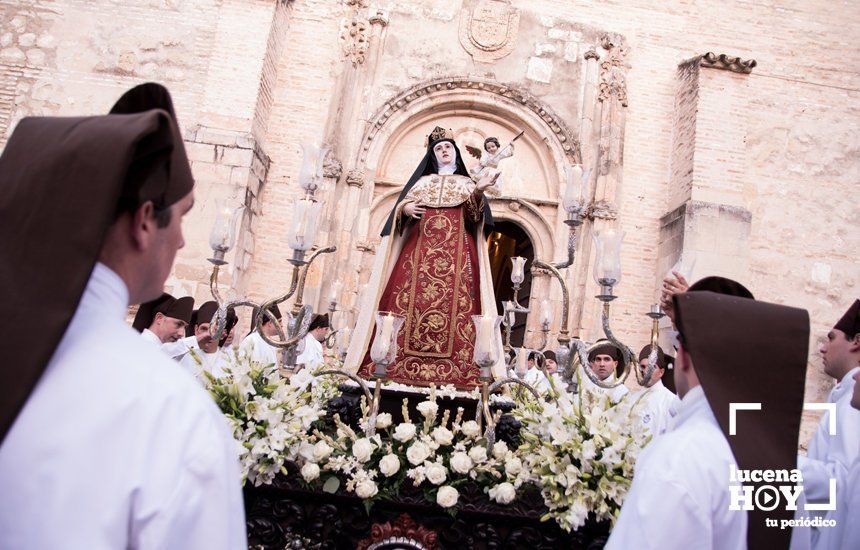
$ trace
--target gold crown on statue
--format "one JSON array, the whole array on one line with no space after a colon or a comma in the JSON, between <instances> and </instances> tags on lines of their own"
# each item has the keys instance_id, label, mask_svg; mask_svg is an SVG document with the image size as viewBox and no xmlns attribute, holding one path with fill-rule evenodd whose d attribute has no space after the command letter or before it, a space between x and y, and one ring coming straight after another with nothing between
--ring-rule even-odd
<instances>
[{"instance_id":1,"label":"gold crown on statue","mask_svg":"<svg viewBox=\"0 0 860 550\"><path fill-rule=\"evenodd\" d=\"M445 129L437 125L428 136L426 146L429 146L430 144L443 139L447 139L454 140L454 136L453 131L449 129Z\"/></svg>"}]
</instances>

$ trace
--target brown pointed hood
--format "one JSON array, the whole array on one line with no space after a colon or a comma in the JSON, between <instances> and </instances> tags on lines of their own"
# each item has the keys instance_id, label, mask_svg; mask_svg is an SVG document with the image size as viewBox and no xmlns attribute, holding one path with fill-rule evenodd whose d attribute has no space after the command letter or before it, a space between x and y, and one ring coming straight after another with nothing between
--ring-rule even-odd
<instances>
[{"instance_id":1,"label":"brown pointed hood","mask_svg":"<svg viewBox=\"0 0 860 550\"><path fill-rule=\"evenodd\" d=\"M108 229L123 208L135 207L134 198L158 201L166 207L191 191L193 184L176 123L167 91L163 89L162 101L140 102L126 114L86 117L33 117L20 120L0 157L0 300L8 312L39 311L39 317L0 315L0 330L7 342L0 368L4 388L0 395L0 437L2 441L41 376L73 316L101 250Z\"/></svg>"},{"instance_id":2,"label":"brown pointed hood","mask_svg":"<svg viewBox=\"0 0 860 550\"><path fill-rule=\"evenodd\" d=\"M159 298L140 305L132 325L139 333L151 326L157 313L161 313L165 316L180 320L186 323L190 322L194 304L194 299L190 297L175 298L167 293L163 293Z\"/></svg>"},{"instance_id":3,"label":"brown pointed hood","mask_svg":"<svg viewBox=\"0 0 860 550\"><path fill-rule=\"evenodd\" d=\"M730 446L740 469L749 470L795 470L805 384L810 326L807 311L800 309L705 291L681 293L674 297L677 325L683 346L691 356L694 369L710 406ZM766 527L764 518L791 519L795 513L779 508L770 512L754 511L749 513L748 544L750 548L788 548L792 529L775 529ZM736 435L729 435L731 403L761 403L761 410L736 411Z\"/></svg>"},{"instance_id":4,"label":"brown pointed hood","mask_svg":"<svg viewBox=\"0 0 860 550\"><path fill-rule=\"evenodd\" d=\"M843 332L847 339L853 339L860 329L860 299L856 299L839 321L835 324L834 328Z\"/></svg>"}]
</instances>

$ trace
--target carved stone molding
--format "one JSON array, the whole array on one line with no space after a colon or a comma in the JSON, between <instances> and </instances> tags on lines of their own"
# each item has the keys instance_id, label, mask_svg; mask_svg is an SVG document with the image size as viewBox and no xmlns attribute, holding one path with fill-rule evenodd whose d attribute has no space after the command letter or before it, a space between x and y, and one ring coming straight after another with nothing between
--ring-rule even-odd
<instances>
[{"instance_id":1,"label":"carved stone molding","mask_svg":"<svg viewBox=\"0 0 860 550\"><path fill-rule=\"evenodd\" d=\"M477 0L470 11L467 6L461 11L459 29L460 43L476 62L491 63L508 55L512 52L516 44L520 15L519 10L511 5L511 0Z\"/></svg>"},{"instance_id":2,"label":"carved stone molding","mask_svg":"<svg viewBox=\"0 0 860 550\"><path fill-rule=\"evenodd\" d=\"M369 22L365 19L358 17L353 17L352 19L344 22L341 31L340 38L344 55L355 65L362 64L365 60L369 42Z\"/></svg>"},{"instance_id":3,"label":"carved stone molding","mask_svg":"<svg viewBox=\"0 0 860 550\"><path fill-rule=\"evenodd\" d=\"M383 105L370 119L369 126L364 135L360 161L364 161L374 139L391 117L399 111L408 108L409 104L419 99L445 94L455 90L465 90L477 93L498 96L515 102L538 115L561 144L565 154L575 162L579 147L579 143L564 121L545 104L528 93L506 84L486 79L461 76L455 76L428 81L409 88L387 101Z\"/></svg>"},{"instance_id":4,"label":"carved stone molding","mask_svg":"<svg viewBox=\"0 0 860 550\"><path fill-rule=\"evenodd\" d=\"M757 65L757 61L753 59L744 60L739 57L732 57L725 54L716 54L712 52L708 52L700 57L700 66L730 71L745 74L751 73L752 69Z\"/></svg>"},{"instance_id":5,"label":"carved stone molding","mask_svg":"<svg viewBox=\"0 0 860 550\"><path fill-rule=\"evenodd\" d=\"M360 170L353 169L346 172L346 181L347 185L362 188L365 180L364 172Z\"/></svg>"},{"instance_id":6,"label":"carved stone molding","mask_svg":"<svg viewBox=\"0 0 860 550\"><path fill-rule=\"evenodd\" d=\"M595 201L588 209L588 217L593 220L597 219L612 220L617 219L618 215L617 207L613 203L603 200L599 201Z\"/></svg>"},{"instance_id":7,"label":"carved stone molding","mask_svg":"<svg viewBox=\"0 0 860 550\"><path fill-rule=\"evenodd\" d=\"M384 10L378 9L375 14L370 17L368 21L372 25L379 25L382 27L386 27L389 23L389 18L388 14Z\"/></svg>"},{"instance_id":8,"label":"carved stone molding","mask_svg":"<svg viewBox=\"0 0 860 550\"><path fill-rule=\"evenodd\" d=\"M331 150L329 150L324 160L323 167L323 176L327 178L333 178L337 179L341 176L343 169L341 161L336 158Z\"/></svg>"},{"instance_id":9,"label":"carved stone molding","mask_svg":"<svg viewBox=\"0 0 860 550\"><path fill-rule=\"evenodd\" d=\"M582 55L585 60L594 59L599 59L599 55L593 47L589 49Z\"/></svg>"},{"instance_id":10,"label":"carved stone molding","mask_svg":"<svg viewBox=\"0 0 860 550\"><path fill-rule=\"evenodd\" d=\"M614 96L625 108L628 104L626 77L628 48L621 39L604 34L600 41L600 46L608 52L600 64L599 88L598 101L605 102Z\"/></svg>"}]
</instances>

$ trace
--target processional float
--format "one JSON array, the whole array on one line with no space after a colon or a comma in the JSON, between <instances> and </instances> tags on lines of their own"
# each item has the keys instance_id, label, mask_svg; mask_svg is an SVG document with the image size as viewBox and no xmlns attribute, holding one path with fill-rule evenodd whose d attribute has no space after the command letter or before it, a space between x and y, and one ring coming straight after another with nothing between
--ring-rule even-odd
<instances>
[{"instance_id":1,"label":"processional float","mask_svg":"<svg viewBox=\"0 0 860 550\"><path fill-rule=\"evenodd\" d=\"M219 269L226 264L225 256L235 241L237 223L243 208L219 204L215 223L210 236L210 245L213 251L210 290L219 307L211 322L210 331L216 342L224 333L228 312L238 307L253 307L259 312L252 322L252 329L259 332L264 341L278 349L278 367L287 371L296 370L296 359L310 323L313 311L303 300L307 272L317 257L337 251L335 246L317 249L305 260L306 253L312 248L322 203L314 196L321 182L323 162L328 149L304 143L302 147L304 155L298 180L305 196L296 201L288 234L288 245L293 252L288 261L292 266L291 284L287 292L258 304L245 298L224 300L218 286ZM657 363L657 345L660 319L665 316L657 302L646 315L652 319L651 350L646 367L640 369L633 350L614 335L610 325L610 303L618 297L614 291L621 278L620 247L625 233L612 228L592 233L597 255L592 275L601 292L595 298L602 302L601 325L605 340L622 352L623 373L612 381L601 380L588 366L588 354L603 342L588 342L569 334L570 292L561 272L573 266L577 243L577 231L582 226L590 208L589 173L577 165L565 166L566 186L562 204L567 216L564 222L568 226L567 259L553 263L535 259L530 267L532 273L547 272L561 285L562 311L555 352L562 379L568 392L580 392L578 366L597 387L611 389L624 384L632 369L640 386L647 387ZM482 426L489 446L494 443L497 418L490 410L489 397L507 385L521 387L540 400L540 393L525 380L528 355L537 356L536 366L550 383L549 399L556 399L559 391L546 369L545 349L550 339L552 319L551 307L547 299L541 302L539 343L535 348L511 347L511 333L518 315L528 315L532 310L519 304L519 292L524 281L525 257L512 257L513 300L503 302L503 314L473 315L476 334L473 359L480 369L481 392L476 411L476 421ZM382 386L389 379L388 368L397 357L397 337L405 319L390 312L377 312L375 334L371 349L373 392L365 380L342 369L320 369L314 376L342 376L359 385L369 405L365 426L368 437L375 433ZM341 326L325 341L329 349L335 348L340 360L346 355L351 329ZM286 329L282 328L269 309L296 296L287 318ZM333 320L343 283L338 280L332 284L328 298L328 310ZM504 361L507 373L495 381L491 370L501 357ZM274 321L278 338L268 337L261 328L267 318ZM503 345L497 336L502 326L504 330Z\"/></svg>"}]
</instances>

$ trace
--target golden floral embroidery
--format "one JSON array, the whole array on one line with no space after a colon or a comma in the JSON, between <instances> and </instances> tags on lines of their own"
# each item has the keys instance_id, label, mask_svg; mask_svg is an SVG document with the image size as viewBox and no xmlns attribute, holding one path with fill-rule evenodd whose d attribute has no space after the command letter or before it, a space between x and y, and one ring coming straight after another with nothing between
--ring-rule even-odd
<instances>
[{"instance_id":1,"label":"golden floral embroidery","mask_svg":"<svg viewBox=\"0 0 860 550\"><path fill-rule=\"evenodd\" d=\"M471 178L455 174L442 176L424 176L416 182L407 194L404 200L412 200L426 206L438 208L458 206L469 200L475 189L475 183Z\"/></svg>"},{"instance_id":2,"label":"golden floral embroidery","mask_svg":"<svg viewBox=\"0 0 860 550\"><path fill-rule=\"evenodd\" d=\"M410 251L405 251L399 260L386 292L388 309L405 317L406 322L398 338L398 359L389 368L390 377L395 381L421 385L455 383L459 388L478 386L478 368L472 363L474 331L471 315L480 313L479 288L476 279L473 238L466 226L466 221L478 221L482 214L482 199L473 193L475 184L468 177L454 176L427 176L416 183L407 198L427 205L429 209L422 220L411 228L418 234L406 237L415 240ZM363 375L369 375L372 364L368 362L362 366ZM463 205L460 209L450 207Z\"/></svg>"}]
</instances>

